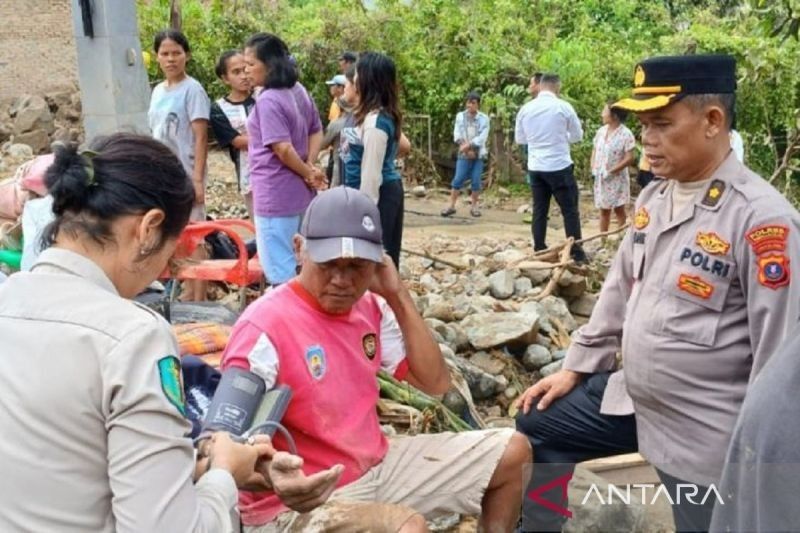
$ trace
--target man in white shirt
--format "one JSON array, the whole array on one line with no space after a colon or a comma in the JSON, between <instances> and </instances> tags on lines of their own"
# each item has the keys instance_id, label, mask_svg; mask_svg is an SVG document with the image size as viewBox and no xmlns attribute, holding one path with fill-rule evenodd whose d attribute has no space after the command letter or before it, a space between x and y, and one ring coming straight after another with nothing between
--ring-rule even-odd
<instances>
[{"instance_id":1,"label":"man in white shirt","mask_svg":"<svg viewBox=\"0 0 800 533\"><path fill-rule=\"evenodd\" d=\"M541 79L538 96L523 106L517 115L515 133L515 142L528 145L528 169L533 198L533 210L532 231L535 251L547 249L546 240L547 221L551 196L555 198L562 212L566 236L581 239L578 190L573 171L574 167L570 154L570 145L582 141L583 130L573 107L567 102L559 98L560 88L560 78L554 74L544 74ZM586 256L580 245L572 247L572 258L579 262L586 261Z\"/></svg>"}]
</instances>

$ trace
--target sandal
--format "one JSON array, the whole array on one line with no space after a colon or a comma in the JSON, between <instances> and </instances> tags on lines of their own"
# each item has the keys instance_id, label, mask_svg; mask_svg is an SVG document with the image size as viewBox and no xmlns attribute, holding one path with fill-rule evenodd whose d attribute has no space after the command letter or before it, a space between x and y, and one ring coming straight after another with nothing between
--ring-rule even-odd
<instances>
[{"instance_id":1,"label":"sandal","mask_svg":"<svg viewBox=\"0 0 800 533\"><path fill-rule=\"evenodd\" d=\"M474 217L481 217L481 213L479 209L477 208L472 208L470 212L471 216Z\"/></svg>"},{"instance_id":2,"label":"sandal","mask_svg":"<svg viewBox=\"0 0 800 533\"><path fill-rule=\"evenodd\" d=\"M456 209L450 207L441 211L441 216L444 217L449 217L455 214L456 213Z\"/></svg>"}]
</instances>

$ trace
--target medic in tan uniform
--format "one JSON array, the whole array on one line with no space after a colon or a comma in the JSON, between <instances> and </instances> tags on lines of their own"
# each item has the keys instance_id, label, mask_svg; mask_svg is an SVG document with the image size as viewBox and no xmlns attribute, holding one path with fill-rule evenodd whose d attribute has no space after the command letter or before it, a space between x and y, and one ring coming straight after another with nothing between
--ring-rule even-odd
<instances>
[{"instance_id":1,"label":"medic in tan uniform","mask_svg":"<svg viewBox=\"0 0 800 533\"><path fill-rule=\"evenodd\" d=\"M163 145L147 137L119 134L95 143L95 152L80 154L62 147L46 177L56 219L45 235L51 247L43 252L31 272L13 274L0 288L0 497L0 527L1 531L70 532L233 532L231 514L236 505L239 487L266 490L268 478L294 505L293 495L317 481L333 490L338 473L325 473L314 481L299 476L299 458L285 454L261 469L274 452L268 440L236 445L226 434L216 433L197 455L187 434L178 347L168 324L159 315L127 299L137 294L163 271L191 211L194 193L179 160ZM317 505L326 499L325 489L318 491Z\"/></svg>"}]
</instances>

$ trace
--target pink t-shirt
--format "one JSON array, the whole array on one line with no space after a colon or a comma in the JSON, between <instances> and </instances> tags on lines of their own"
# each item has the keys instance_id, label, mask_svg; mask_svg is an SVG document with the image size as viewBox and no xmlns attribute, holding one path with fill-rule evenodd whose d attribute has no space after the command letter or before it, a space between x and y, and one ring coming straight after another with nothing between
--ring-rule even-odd
<instances>
[{"instance_id":1,"label":"pink t-shirt","mask_svg":"<svg viewBox=\"0 0 800 533\"><path fill-rule=\"evenodd\" d=\"M338 485L345 485L359 478L385 456L388 444L380 429L376 408L379 392L376 375L381 368L402 379L408 370L402 338L395 317L384 301L368 291L347 314L335 315L324 313L314 298L295 279L264 296L248 307L236 324L222 359L222 370L233 366L250 370L264 379L268 389L278 384L291 386L293 395L282 423L296 440L298 453L304 460L304 472L308 475L341 463L345 468ZM241 492L240 509L244 525L264 525L286 509L274 494ZM277 433L273 441L277 450L287 450L286 441Z\"/></svg>"}]
</instances>

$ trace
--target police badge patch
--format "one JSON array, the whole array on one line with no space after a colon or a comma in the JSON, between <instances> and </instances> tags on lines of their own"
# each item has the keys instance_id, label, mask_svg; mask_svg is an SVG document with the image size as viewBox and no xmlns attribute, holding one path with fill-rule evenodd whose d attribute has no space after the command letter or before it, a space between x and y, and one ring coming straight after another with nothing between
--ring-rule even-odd
<instances>
[{"instance_id":1,"label":"police badge patch","mask_svg":"<svg viewBox=\"0 0 800 533\"><path fill-rule=\"evenodd\" d=\"M182 415L186 416L185 396L183 386L180 360L176 357L171 355L162 358L158 360L157 365L162 389L168 401L177 408Z\"/></svg>"},{"instance_id":2,"label":"police badge patch","mask_svg":"<svg viewBox=\"0 0 800 533\"><path fill-rule=\"evenodd\" d=\"M726 255L730 249L730 243L721 238L716 232L698 232L696 235L696 244L698 245L706 252L713 255Z\"/></svg>"},{"instance_id":3,"label":"police badge patch","mask_svg":"<svg viewBox=\"0 0 800 533\"><path fill-rule=\"evenodd\" d=\"M305 356L306 362L311 376L316 380L320 380L325 375L327 368L326 356L322 347L318 345L315 345L307 348Z\"/></svg>"},{"instance_id":4,"label":"police badge patch","mask_svg":"<svg viewBox=\"0 0 800 533\"><path fill-rule=\"evenodd\" d=\"M790 281L789 259L784 254L771 254L757 258L757 262L759 269L758 274L759 282L763 285L772 289L776 289L788 285Z\"/></svg>"},{"instance_id":5,"label":"police badge patch","mask_svg":"<svg viewBox=\"0 0 800 533\"><path fill-rule=\"evenodd\" d=\"M644 228L648 225L650 221L650 217L648 212L645 207L640 207L636 212L634 218L634 225L636 229L640 230Z\"/></svg>"}]
</instances>

